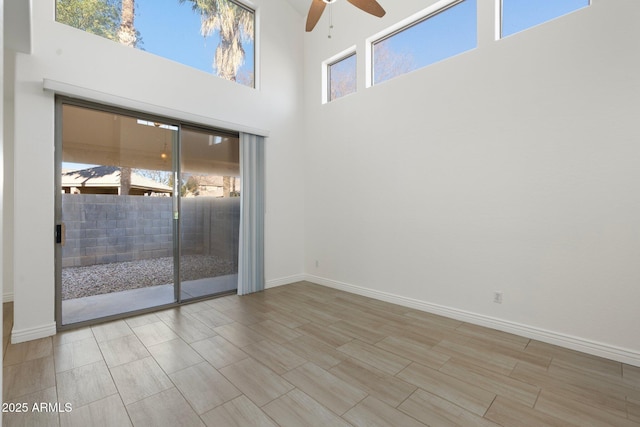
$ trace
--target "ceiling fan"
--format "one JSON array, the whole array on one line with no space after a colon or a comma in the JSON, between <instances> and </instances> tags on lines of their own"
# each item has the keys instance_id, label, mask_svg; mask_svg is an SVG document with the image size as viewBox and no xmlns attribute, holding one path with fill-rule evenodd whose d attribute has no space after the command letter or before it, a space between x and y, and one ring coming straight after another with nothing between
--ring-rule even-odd
<instances>
[{"instance_id":1,"label":"ceiling fan","mask_svg":"<svg viewBox=\"0 0 640 427\"><path fill-rule=\"evenodd\" d=\"M327 4L332 4L338 0L313 0L308 15L306 25L306 31L311 32L319 20ZM375 16L380 17L384 16L386 12L385 11L376 0L346 0L350 3L362 10Z\"/></svg>"}]
</instances>

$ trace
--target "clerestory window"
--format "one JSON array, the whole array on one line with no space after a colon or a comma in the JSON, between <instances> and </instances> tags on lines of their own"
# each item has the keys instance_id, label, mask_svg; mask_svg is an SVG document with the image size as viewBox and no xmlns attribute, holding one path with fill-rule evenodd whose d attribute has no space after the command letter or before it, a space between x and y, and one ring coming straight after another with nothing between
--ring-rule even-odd
<instances>
[{"instance_id":1,"label":"clerestory window","mask_svg":"<svg viewBox=\"0 0 640 427\"><path fill-rule=\"evenodd\" d=\"M247 86L255 87L255 11L240 3L230 0L56 0L56 21L128 46L140 49L148 52Z\"/></svg>"},{"instance_id":2,"label":"clerestory window","mask_svg":"<svg viewBox=\"0 0 640 427\"><path fill-rule=\"evenodd\" d=\"M357 72L356 53L353 52L344 57L334 62L327 64L328 94L327 92L328 101L332 101L355 92L357 89Z\"/></svg>"}]
</instances>

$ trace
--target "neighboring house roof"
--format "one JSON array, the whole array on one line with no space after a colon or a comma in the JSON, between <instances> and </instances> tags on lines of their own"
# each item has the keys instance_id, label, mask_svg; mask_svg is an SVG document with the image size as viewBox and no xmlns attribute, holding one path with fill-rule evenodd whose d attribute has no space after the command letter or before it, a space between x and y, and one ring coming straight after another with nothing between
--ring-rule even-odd
<instances>
[{"instance_id":1,"label":"neighboring house roof","mask_svg":"<svg viewBox=\"0 0 640 427\"><path fill-rule=\"evenodd\" d=\"M223 187L224 183L223 182L223 177L215 175L198 175L194 177L200 186L208 186Z\"/></svg>"},{"instance_id":2,"label":"neighboring house roof","mask_svg":"<svg viewBox=\"0 0 640 427\"><path fill-rule=\"evenodd\" d=\"M99 166L97 167L72 171L63 171L62 176L62 187L72 187L81 188L85 187L102 188L120 188L120 176L121 172L119 167L111 166ZM170 193L173 191L172 187L132 172L131 175L131 187L144 190L148 190L160 193Z\"/></svg>"}]
</instances>

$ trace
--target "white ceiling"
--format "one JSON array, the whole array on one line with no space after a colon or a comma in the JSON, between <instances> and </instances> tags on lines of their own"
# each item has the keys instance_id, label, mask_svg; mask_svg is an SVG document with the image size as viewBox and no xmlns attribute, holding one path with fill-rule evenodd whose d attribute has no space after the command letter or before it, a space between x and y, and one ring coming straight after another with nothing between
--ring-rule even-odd
<instances>
[{"instance_id":1,"label":"white ceiling","mask_svg":"<svg viewBox=\"0 0 640 427\"><path fill-rule=\"evenodd\" d=\"M289 3L301 14L306 16L306 14L307 14L311 4L311 0L285 0Z\"/></svg>"}]
</instances>

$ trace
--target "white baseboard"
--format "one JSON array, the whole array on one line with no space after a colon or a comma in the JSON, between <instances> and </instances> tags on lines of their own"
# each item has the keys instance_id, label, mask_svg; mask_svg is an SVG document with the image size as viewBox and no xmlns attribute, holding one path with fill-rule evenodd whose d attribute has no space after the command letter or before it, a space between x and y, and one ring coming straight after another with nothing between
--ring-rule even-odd
<instances>
[{"instance_id":1,"label":"white baseboard","mask_svg":"<svg viewBox=\"0 0 640 427\"><path fill-rule=\"evenodd\" d=\"M12 302L14 301L14 296L13 292L8 292L3 294L3 303Z\"/></svg>"},{"instance_id":2,"label":"white baseboard","mask_svg":"<svg viewBox=\"0 0 640 427\"><path fill-rule=\"evenodd\" d=\"M14 344L33 340L55 335L57 331L56 325L55 321L49 324L36 327L19 330L13 329L11 336L11 342Z\"/></svg>"},{"instance_id":3,"label":"white baseboard","mask_svg":"<svg viewBox=\"0 0 640 427\"><path fill-rule=\"evenodd\" d=\"M265 289L267 289L285 285L294 283L306 280L307 276L303 274L297 274L299 275L294 275L282 278L270 280L265 283Z\"/></svg>"},{"instance_id":4,"label":"white baseboard","mask_svg":"<svg viewBox=\"0 0 640 427\"><path fill-rule=\"evenodd\" d=\"M306 275L305 280L321 285L340 290L404 306L481 326L490 328L578 351L597 356L640 367L640 353L638 352L585 339L492 317L401 296L311 275Z\"/></svg>"}]
</instances>

